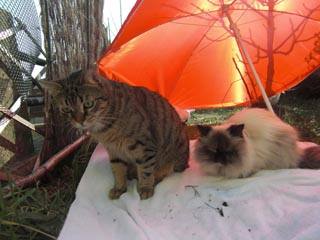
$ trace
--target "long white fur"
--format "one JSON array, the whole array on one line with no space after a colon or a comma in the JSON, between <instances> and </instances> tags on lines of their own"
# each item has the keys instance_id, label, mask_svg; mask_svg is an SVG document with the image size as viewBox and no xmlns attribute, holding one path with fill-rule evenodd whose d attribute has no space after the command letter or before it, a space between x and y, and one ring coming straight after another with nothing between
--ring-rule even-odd
<instances>
[{"instance_id":1,"label":"long white fur","mask_svg":"<svg viewBox=\"0 0 320 240\"><path fill-rule=\"evenodd\" d=\"M220 175L229 178L233 178L246 177L262 169L271 169L294 168L298 166L300 155L299 149L297 145L298 136L297 132L294 128L277 117L267 110L256 108L249 108L238 112L229 118L226 122L219 126L213 127L214 128L226 129L232 124L244 124L244 137L246 144L245 148L241 157L241 161L235 164L223 165L219 163L203 163L201 166L204 171L211 175Z\"/></svg>"}]
</instances>

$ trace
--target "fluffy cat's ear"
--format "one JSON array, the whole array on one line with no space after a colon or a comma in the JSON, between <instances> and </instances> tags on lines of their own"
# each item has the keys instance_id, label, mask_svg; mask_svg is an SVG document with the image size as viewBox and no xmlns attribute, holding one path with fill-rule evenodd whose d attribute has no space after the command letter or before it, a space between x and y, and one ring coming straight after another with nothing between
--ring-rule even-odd
<instances>
[{"instance_id":1,"label":"fluffy cat's ear","mask_svg":"<svg viewBox=\"0 0 320 240\"><path fill-rule=\"evenodd\" d=\"M238 124L236 125L231 125L228 129L229 132L232 136L237 137L241 137L242 139L243 135L244 124Z\"/></svg>"},{"instance_id":2,"label":"fluffy cat's ear","mask_svg":"<svg viewBox=\"0 0 320 240\"><path fill-rule=\"evenodd\" d=\"M197 125L197 127L199 131L201 136L207 136L210 131L211 131L211 127L209 126L201 125Z\"/></svg>"},{"instance_id":3,"label":"fluffy cat's ear","mask_svg":"<svg viewBox=\"0 0 320 240\"><path fill-rule=\"evenodd\" d=\"M56 96L62 91L62 85L54 81L40 80L39 82L42 87L49 92L49 94L55 97Z\"/></svg>"}]
</instances>

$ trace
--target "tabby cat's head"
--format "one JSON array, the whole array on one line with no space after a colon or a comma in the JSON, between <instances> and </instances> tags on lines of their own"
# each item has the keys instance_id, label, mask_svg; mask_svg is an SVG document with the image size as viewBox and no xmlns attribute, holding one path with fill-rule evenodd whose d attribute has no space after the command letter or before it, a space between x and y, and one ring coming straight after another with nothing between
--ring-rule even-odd
<instances>
[{"instance_id":1,"label":"tabby cat's head","mask_svg":"<svg viewBox=\"0 0 320 240\"><path fill-rule=\"evenodd\" d=\"M41 81L40 83L49 93L53 98L54 102L57 106L62 114L64 114L73 126L79 129L93 131L97 131L103 127L105 121L104 117L108 107L108 103L105 94L102 90L102 86L96 78L98 77L94 71L84 71L80 70L71 74L65 79L58 81Z\"/></svg>"},{"instance_id":2,"label":"tabby cat's head","mask_svg":"<svg viewBox=\"0 0 320 240\"><path fill-rule=\"evenodd\" d=\"M214 127L204 126L198 126L199 131L200 135L199 143L196 150L197 157L199 161L204 161L208 163L219 163L223 165L226 165L234 163L240 160L245 147L245 141L243 135L244 124L238 124L240 125L218 126Z\"/></svg>"}]
</instances>

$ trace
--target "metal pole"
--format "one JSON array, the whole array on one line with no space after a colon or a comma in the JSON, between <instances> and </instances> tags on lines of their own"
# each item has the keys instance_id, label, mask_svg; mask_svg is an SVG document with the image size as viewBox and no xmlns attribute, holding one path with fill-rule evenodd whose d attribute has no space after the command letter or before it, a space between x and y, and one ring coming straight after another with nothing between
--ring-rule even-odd
<instances>
[{"instance_id":1,"label":"metal pole","mask_svg":"<svg viewBox=\"0 0 320 240\"><path fill-rule=\"evenodd\" d=\"M122 0L119 0L120 10L120 21L121 27L123 22L122 19Z\"/></svg>"},{"instance_id":2,"label":"metal pole","mask_svg":"<svg viewBox=\"0 0 320 240\"><path fill-rule=\"evenodd\" d=\"M242 54L241 54L248 63L260 90L263 98L269 111L275 114L269 99L264 88L260 78L256 70L249 54L243 44L239 30L236 25L233 21L228 11L228 5L224 5L222 10L226 15L228 19L230 24L230 28L233 30L238 46L240 49Z\"/></svg>"},{"instance_id":3,"label":"metal pole","mask_svg":"<svg viewBox=\"0 0 320 240\"><path fill-rule=\"evenodd\" d=\"M109 18L107 18L107 33L109 44L111 42L111 38L110 25Z\"/></svg>"}]
</instances>

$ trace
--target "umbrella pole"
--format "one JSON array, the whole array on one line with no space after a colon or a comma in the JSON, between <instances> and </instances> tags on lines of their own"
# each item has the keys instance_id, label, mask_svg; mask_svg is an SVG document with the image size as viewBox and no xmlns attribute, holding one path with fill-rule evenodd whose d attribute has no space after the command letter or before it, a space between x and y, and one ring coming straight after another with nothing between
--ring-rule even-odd
<instances>
[{"instance_id":1,"label":"umbrella pole","mask_svg":"<svg viewBox=\"0 0 320 240\"><path fill-rule=\"evenodd\" d=\"M240 32L236 25L233 21L228 11L228 6L223 6L225 7L224 11L229 21L230 25L230 27L233 31L239 48L240 48L242 55L248 63L251 70L257 83L260 90L263 98L268 109L268 110L274 114L274 111L271 104L269 99L264 88L260 78L256 70L249 54L244 46L242 41L241 38Z\"/></svg>"}]
</instances>

